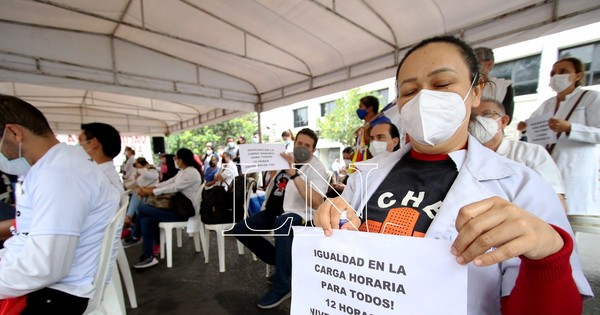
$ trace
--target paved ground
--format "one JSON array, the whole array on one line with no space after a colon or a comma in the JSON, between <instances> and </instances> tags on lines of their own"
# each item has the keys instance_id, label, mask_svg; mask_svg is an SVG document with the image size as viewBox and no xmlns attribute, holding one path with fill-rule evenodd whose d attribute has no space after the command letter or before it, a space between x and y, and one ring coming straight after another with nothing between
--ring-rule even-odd
<instances>
[{"instance_id":1,"label":"paved ground","mask_svg":"<svg viewBox=\"0 0 600 315\"><path fill-rule=\"evenodd\" d=\"M268 291L269 285L265 277L265 265L259 261L252 261L252 256L248 251L242 256L238 256L234 240L230 237L226 237L226 273L219 273L216 241L213 235L210 246L210 262L205 265L203 254L194 252L191 240L184 240L183 248L174 248L173 268L167 268L164 260L157 266L143 271L133 270L133 276L136 287L139 308L135 309L128 308L128 315L178 314L243 315L259 314L264 315L277 315L290 314L289 300L276 308L268 311L259 310L256 306L257 301ZM596 296L600 295L600 253L598 249L600 235L580 234L579 247L585 272ZM600 297L584 303L584 315L600 314ZM131 264L136 260L141 251L141 247L137 245L126 250Z\"/></svg>"}]
</instances>

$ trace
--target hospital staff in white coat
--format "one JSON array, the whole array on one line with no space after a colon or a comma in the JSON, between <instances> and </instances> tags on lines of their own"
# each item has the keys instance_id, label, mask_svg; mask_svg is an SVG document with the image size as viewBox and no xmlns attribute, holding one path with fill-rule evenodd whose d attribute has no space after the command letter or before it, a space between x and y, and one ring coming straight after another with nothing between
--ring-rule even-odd
<instances>
[{"instance_id":1,"label":"hospital staff in white coat","mask_svg":"<svg viewBox=\"0 0 600 315\"><path fill-rule=\"evenodd\" d=\"M443 36L424 40L411 49L400 63L396 76L398 85L398 104L403 127L410 139L410 143L399 150L368 161L379 165L378 169L370 169L368 175L352 175L341 197L328 200L320 206L314 218L314 224L323 228L325 235L330 235L339 227L340 211L347 210L348 223L342 224L341 229L378 229L384 234L391 224L369 224L381 214L387 221L395 211L412 211L418 218L408 235L450 240L454 242L449 250L455 255L457 263L468 265L468 314L536 314L540 313L573 314L581 311L582 299L594 295L582 272L578 256L572 249L572 232L560 201L551 187L536 173L525 166L500 156L485 148L467 132L471 108L479 105L481 90L478 79L478 66L472 49L462 41L453 37ZM540 282L534 275L559 259L566 268L556 274L563 278ZM427 196L432 194L436 197L427 201Z\"/></svg>"},{"instance_id":2,"label":"hospital staff in white coat","mask_svg":"<svg viewBox=\"0 0 600 315\"><path fill-rule=\"evenodd\" d=\"M552 67L550 86L558 95L545 101L531 116L535 116L550 113L554 116L548 122L550 129L560 134L555 147L550 151L552 156L561 172L566 191L566 198L569 214L588 215L600 215L600 193L598 183L598 157L597 144L600 144L600 95L597 91L585 90L581 88L585 75L584 66L580 60L569 57L557 61ZM526 122L520 122L517 128L521 131L525 131L527 127Z\"/></svg>"}]
</instances>

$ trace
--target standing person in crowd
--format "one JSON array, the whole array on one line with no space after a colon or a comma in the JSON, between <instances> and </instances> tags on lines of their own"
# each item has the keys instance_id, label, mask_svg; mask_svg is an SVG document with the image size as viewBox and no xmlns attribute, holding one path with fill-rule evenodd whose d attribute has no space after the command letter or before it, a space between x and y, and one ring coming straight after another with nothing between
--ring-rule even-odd
<instances>
[{"instance_id":1,"label":"standing person in crowd","mask_svg":"<svg viewBox=\"0 0 600 315\"><path fill-rule=\"evenodd\" d=\"M160 158L161 164L161 171L159 179L160 183L161 182L167 181L175 176L179 171L180 170L176 168L174 160L175 156L176 155L170 154L162 154Z\"/></svg>"},{"instance_id":2,"label":"standing person in crowd","mask_svg":"<svg viewBox=\"0 0 600 315\"><path fill-rule=\"evenodd\" d=\"M356 229L376 233L400 233L407 236L451 240L453 245L447 250L456 256L456 262L468 268L467 314L580 314L582 309L582 298L594 296L583 274L577 253L573 249L572 230L554 190L536 173L526 166L504 158L484 147L467 133L471 110L479 105L481 89L476 58L470 46L455 37L443 36L424 40L409 50L400 63L397 72L398 103L403 128L412 141L396 152L374 157L372 161L380 166L367 174L355 174L356 180L350 180L341 197L326 201L318 208L314 224L323 228L325 235L330 235L340 224L340 211L347 210L347 221L341 229ZM391 195L395 198L386 197L389 202L378 202L382 197Z\"/></svg>"},{"instance_id":3,"label":"standing person in crowd","mask_svg":"<svg viewBox=\"0 0 600 315\"><path fill-rule=\"evenodd\" d=\"M357 117L363 121L363 125L356 131L355 149L355 154L352 159L353 162L358 161L362 161L370 158L371 157L367 149L369 145L371 128L381 122L390 122L389 118L384 115L378 115L379 111L379 101L376 96L368 95L360 99L357 111Z\"/></svg>"},{"instance_id":4,"label":"standing person in crowd","mask_svg":"<svg viewBox=\"0 0 600 315\"><path fill-rule=\"evenodd\" d=\"M291 225L303 225L311 221L313 209L317 209L323 200L322 192L326 191L327 187L325 166L313 155L319 138L314 131L308 128L304 128L297 133L293 155L286 152L280 154L289 162L290 169L279 171L270 182L266 192L267 198L263 203L261 211L236 224L232 230L238 240L243 243L258 257L266 263L275 266L275 273L272 279L271 290L258 302L258 307L262 309L274 308L290 297L291 285L291 249L293 237L291 230ZM275 234L275 241L274 245L260 234L273 230Z\"/></svg>"},{"instance_id":5,"label":"standing person in crowd","mask_svg":"<svg viewBox=\"0 0 600 315\"><path fill-rule=\"evenodd\" d=\"M133 178L135 171L134 162L135 164L135 151L132 147L126 146L124 150L125 157L125 161L122 165L121 168L121 172L123 175L123 181L127 181Z\"/></svg>"},{"instance_id":6,"label":"standing person in crowd","mask_svg":"<svg viewBox=\"0 0 600 315\"><path fill-rule=\"evenodd\" d=\"M382 122L372 127L370 135L370 139L369 150L372 156L376 156L386 152L392 152L398 150L400 146L400 135L397 127L393 124L389 122Z\"/></svg>"},{"instance_id":7,"label":"standing person in crowd","mask_svg":"<svg viewBox=\"0 0 600 315\"><path fill-rule=\"evenodd\" d=\"M233 158L235 158L237 154L238 149L234 140L233 137L228 137L226 141L227 149L223 152L227 152Z\"/></svg>"},{"instance_id":8,"label":"standing person in crowd","mask_svg":"<svg viewBox=\"0 0 600 315\"><path fill-rule=\"evenodd\" d=\"M217 161L218 167L220 167L220 158L216 151L215 150L212 142L207 142L205 148L205 152L202 156L203 165L203 169L207 169L209 167L209 163L212 157L216 157Z\"/></svg>"},{"instance_id":9,"label":"standing person in crowd","mask_svg":"<svg viewBox=\"0 0 600 315\"><path fill-rule=\"evenodd\" d=\"M288 130L283 131L281 135L283 141L285 145L285 148L286 152L293 152L294 146L294 136L291 130L288 129Z\"/></svg>"},{"instance_id":10,"label":"standing person in crowd","mask_svg":"<svg viewBox=\"0 0 600 315\"><path fill-rule=\"evenodd\" d=\"M187 220L189 218L183 218L175 211L162 209L154 207L148 204L144 204L139 207L135 225L130 236L123 240L123 246L127 248L138 242L142 237L142 254L138 263L134 264L133 268L139 269L151 267L159 263L154 254L154 244L159 244L160 238L158 226L160 222L174 222ZM203 181L198 163L194 160L192 151L188 149L183 148L178 150L175 156L175 163L181 170L175 177L154 186L148 186L140 187L138 194L142 197L180 192L192 202L193 206L197 209L199 206L195 197Z\"/></svg>"},{"instance_id":11,"label":"standing person in crowd","mask_svg":"<svg viewBox=\"0 0 600 315\"><path fill-rule=\"evenodd\" d=\"M0 309L5 307L17 314L83 314L95 289L93 282L96 274L105 230L118 209L120 195L97 165L89 161L89 157L81 148L61 143L56 139L46 119L40 111L30 104L13 96L0 95L0 135L0 154L3 171L25 177L21 194L17 201L16 234L4 242L5 250L1 252L0 265Z\"/></svg>"},{"instance_id":12,"label":"standing person in crowd","mask_svg":"<svg viewBox=\"0 0 600 315\"><path fill-rule=\"evenodd\" d=\"M132 190L132 192L125 219L125 224L132 224L132 220L143 200L138 194L140 187L153 186L159 183L159 171L143 157L138 157L134 165L136 168L136 173L134 176L135 181L127 188Z\"/></svg>"},{"instance_id":13,"label":"standing person in crowd","mask_svg":"<svg viewBox=\"0 0 600 315\"><path fill-rule=\"evenodd\" d=\"M564 183L569 214L590 215L600 215L600 195L598 183L598 159L597 144L600 144L600 92L581 89L585 77L584 64L578 59L569 57L558 61L552 66L550 86L558 95L545 101L531 116L536 116L549 113L554 116L548 121L548 125L551 130L557 133L557 143L546 147L559 168ZM526 131L528 125L524 122L520 122L517 128L521 131Z\"/></svg>"},{"instance_id":14,"label":"standing person in crowd","mask_svg":"<svg viewBox=\"0 0 600 315\"><path fill-rule=\"evenodd\" d=\"M124 192L123 183L119 175L116 170L113 160L119 153L121 149L121 138L119 133L113 126L102 123L95 122L81 125L81 132L78 137L79 144L86 152L100 167L104 173L113 185L119 192Z\"/></svg>"},{"instance_id":15,"label":"standing person in crowd","mask_svg":"<svg viewBox=\"0 0 600 315\"><path fill-rule=\"evenodd\" d=\"M507 158L526 165L535 171L550 184L560 199L566 212L567 210L567 205L564 197L565 191L560 172L549 153L542 146L521 141L513 141L505 138L503 132L508 124L509 117L505 112L502 103L496 100L483 98L479 106L472 110L471 121L469 124L469 132L481 143L486 147Z\"/></svg>"},{"instance_id":16,"label":"standing person in crowd","mask_svg":"<svg viewBox=\"0 0 600 315\"><path fill-rule=\"evenodd\" d=\"M478 61L480 65L480 72L482 76L482 79L485 83L482 93L482 98L494 99L501 102L509 119L507 124L511 123L514 110L514 91L511 81L501 78L491 77L490 73L495 63L493 50L486 47L479 47L474 49Z\"/></svg>"},{"instance_id":17,"label":"standing person in crowd","mask_svg":"<svg viewBox=\"0 0 600 315\"><path fill-rule=\"evenodd\" d=\"M341 166L339 162L339 158L335 158L333 163L331 165L331 169L333 174L334 182L337 183L339 174L339 171Z\"/></svg>"},{"instance_id":18,"label":"standing person in crowd","mask_svg":"<svg viewBox=\"0 0 600 315\"><path fill-rule=\"evenodd\" d=\"M259 140L259 136L258 132L254 132L251 139L251 143L254 144L261 142Z\"/></svg>"}]
</instances>

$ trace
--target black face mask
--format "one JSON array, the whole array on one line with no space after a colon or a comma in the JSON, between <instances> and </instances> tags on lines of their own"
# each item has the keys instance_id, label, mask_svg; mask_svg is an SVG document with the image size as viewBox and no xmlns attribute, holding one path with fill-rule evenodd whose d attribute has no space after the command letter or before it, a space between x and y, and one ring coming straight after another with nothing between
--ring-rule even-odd
<instances>
[{"instance_id":1,"label":"black face mask","mask_svg":"<svg viewBox=\"0 0 600 315\"><path fill-rule=\"evenodd\" d=\"M223 157L222 162L224 164L228 163Z\"/></svg>"},{"instance_id":2,"label":"black face mask","mask_svg":"<svg viewBox=\"0 0 600 315\"><path fill-rule=\"evenodd\" d=\"M209 163L210 167L214 167L218 164L215 162L211 162Z\"/></svg>"},{"instance_id":3,"label":"black face mask","mask_svg":"<svg viewBox=\"0 0 600 315\"><path fill-rule=\"evenodd\" d=\"M297 146L296 148L295 146L293 153L295 162L300 163L304 163L310 160L312 153L305 147L301 146Z\"/></svg>"}]
</instances>

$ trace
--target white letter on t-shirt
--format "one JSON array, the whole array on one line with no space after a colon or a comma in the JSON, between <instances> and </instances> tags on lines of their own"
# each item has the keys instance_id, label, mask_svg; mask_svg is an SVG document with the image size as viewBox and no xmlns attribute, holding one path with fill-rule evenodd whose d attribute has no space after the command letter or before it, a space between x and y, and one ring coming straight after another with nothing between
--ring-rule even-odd
<instances>
[{"instance_id":1,"label":"white letter on t-shirt","mask_svg":"<svg viewBox=\"0 0 600 315\"><path fill-rule=\"evenodd\" d=\"M414 196L414 192L409 190L404 198L403 197L402 204L404 206L409 206L408 202L412 200L413 202L413 208L418 208L421 202L423 201L424 197L424 192L419 192L418 198Z\"/></svg>"},{"instance_id":2,"label":"white letter on t-shirt","mask_svg":"<svg viewBox=\"0 0 600 315\"><path fill-rule=\"evenodd\" d=\"M378 203L378 207L382 209L387 208L395 204L397 200L393 199L389 200L390 201L386 203L383 199L390 198L394 195L390 192L385 192L387 193L382 193L379 197L377 203Z\"/></svg>"}]
</instances>

